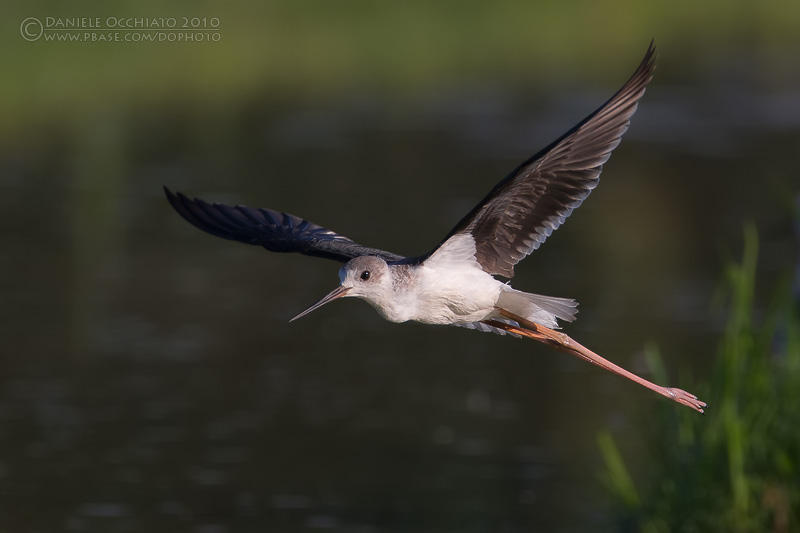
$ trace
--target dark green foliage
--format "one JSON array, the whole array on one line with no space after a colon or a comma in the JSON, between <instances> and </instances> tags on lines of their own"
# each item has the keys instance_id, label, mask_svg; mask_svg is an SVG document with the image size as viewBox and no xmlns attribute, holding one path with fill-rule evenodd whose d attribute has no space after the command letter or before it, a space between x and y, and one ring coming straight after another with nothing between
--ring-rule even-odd
<instances>
[{"instance_id":1,"label":"dark green foliage","mask_svg":"<svg viewBox=\"0 0 800 533\"><path fill-rule=\"evenodd\" d=\"M717 358L710 385L686 387L710 402L705 416L665 404L651 422L649 429L649 459L647 481L635 487L612 437L606 433L599 436L599 444L606 463L605 480L620 510L621 523L644 532L767 531L800 531L800 322L796 302L787 282L779 282L766 316L756 318L754 301L757 254L757 234L751 226L745 229L745 244L742 262L727 267L725 281L729 318L720 340ZM665 379L662 362L656 348L648 349L648 361L657 381Z\"/></svg>"}]
</instances>

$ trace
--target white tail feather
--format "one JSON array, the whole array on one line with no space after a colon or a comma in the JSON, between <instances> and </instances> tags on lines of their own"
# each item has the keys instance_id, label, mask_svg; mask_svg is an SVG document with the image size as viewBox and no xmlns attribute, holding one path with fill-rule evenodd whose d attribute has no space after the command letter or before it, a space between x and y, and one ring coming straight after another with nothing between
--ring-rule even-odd
<instances>
[{"instance_id":1,"label":"white tail feather","mask_svg":"<svg viewBox=\"0 0 800 533\"><path fill-rule=\"evenodd\" d=\"M552 297L522 292L507 286L503 289L497 302L497 306L532 321L550 328L558 328L557 318L569 322L575 321L578 303L572 299Z\"/></svg>"}]
</instances>

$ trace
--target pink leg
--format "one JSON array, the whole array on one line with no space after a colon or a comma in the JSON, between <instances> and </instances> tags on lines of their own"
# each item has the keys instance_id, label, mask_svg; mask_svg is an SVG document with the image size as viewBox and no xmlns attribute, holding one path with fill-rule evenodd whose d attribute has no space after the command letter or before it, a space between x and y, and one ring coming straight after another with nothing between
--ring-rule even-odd
<instances>
[{"instance_id":1,"label":"pink leg","mask_svg":"<svg viewBox=\"0 0 800 533\"><path fill-rule=\"evenodd\" d=\"M565 334L561 333L527 320L503 309L497 309L504 316L519 323L522 327L518 327L495 320L487 320L483 322L488 325L548 344L559 350L572 354L600 367L627 378L683 405L687 406L701 413L706 404L693 395L680 389L662 387L644 379L614 364L578 343Z\"/></svg>"}]
</instances>

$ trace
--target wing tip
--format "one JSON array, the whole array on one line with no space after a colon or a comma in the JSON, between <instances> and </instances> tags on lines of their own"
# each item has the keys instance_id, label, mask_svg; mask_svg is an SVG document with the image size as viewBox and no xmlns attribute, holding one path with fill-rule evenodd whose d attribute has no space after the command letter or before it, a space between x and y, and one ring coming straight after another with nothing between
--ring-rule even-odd
<instances>
[{"instance_id":1,"label":"wing tip","mask_svg":"<svg viewBox=\"0 0 800 533\"><path fill-rule=\"evenodd\" d=\"M645 55L645 60L657 59L656 48L655 43L655 39L656 38L652 37L649 43L647 51Z\"/></svg>"},{"instance_id":2,"label":"wing tip","mask_svg":"<svg viewBox=\"0 0 800 533\"><path fill-rule=\"evenodd\" d=\"M652 37L644 56L636 70L629 80L629 83L639 78L643 78L640 82L643 88L651 81L655 70L658 57L656 50L655 41Z\"/></svg>"},{"instance_id":3,"label":"wing tip","mask_svg":"<svg viewBox=\"0 0 800 533\"><path fill-rule=\"evenodd\" d=\"M163 189L170 204L182 218L195 227L205 232L221 238L231 239L235 239L231 232L233 228L229 224L219 220L218 216L215 216L216 212L216 206L210 204L198 198L191 199L184 194L178 191L173 192L164 184Z\"/></svg>"},{"instance_id":4,"label":"wing tip","mask_svg":"<svg viewBox=\"0 0 800 533\"><path fill-rule=\"evenodd\" d=\"M170 204L174 207L175 207L175 203L177 200L176 194L165 185L162 185L163 190Z\"/></svg>"},{"instance_id":5,"label":"wing tip","mask_svg":"<svg viewBox=\"0 0 800 533\"><path fill-rule=\"evenodd\" d=\"M197 203L198 199L192 200L182 193L178 191L173 192L166 185L162 185L165 194L171 206L184 218L191 222L184 213L187 213L187 204Z\"/></svg>"},{"instance_id":6,"label":"wing tip","mask_svg":"<svg viewBox=\"0 0 800 533\"><path fill-rule=\"evenodd\" d=\"M184 213L186 210L186 203L191 201L183 194L177 191L173 192L170 188L163 184L162 187L167 199L171 205L179 215L186 219L186 215Z\"/></svg>"}]
</instances>

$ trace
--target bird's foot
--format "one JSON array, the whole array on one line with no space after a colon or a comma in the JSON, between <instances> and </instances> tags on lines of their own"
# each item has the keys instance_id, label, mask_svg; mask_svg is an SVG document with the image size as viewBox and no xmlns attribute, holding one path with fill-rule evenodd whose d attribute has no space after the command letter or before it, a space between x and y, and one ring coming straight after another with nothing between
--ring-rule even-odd
<instances>
[{"instance_id":1,"label":"bird's foot","mask_svg":"<svg viewBox=\"0 0 800 533\"><path fill-rule=\"evenodd\" d=\"M707 405L706 403L699 400L696 396L681 389L675 388L665 388L670 398L679 403L687 406L701 413L704 413L704 409Z\"/></svg>"}]
</instances>

